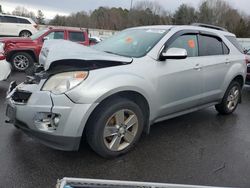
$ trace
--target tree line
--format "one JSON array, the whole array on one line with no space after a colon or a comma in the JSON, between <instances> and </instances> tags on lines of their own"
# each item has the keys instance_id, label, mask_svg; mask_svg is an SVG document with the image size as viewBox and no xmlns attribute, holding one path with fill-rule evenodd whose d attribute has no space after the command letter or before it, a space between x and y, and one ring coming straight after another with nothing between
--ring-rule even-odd
<instances>
[{"instance_id":1,"label":"tree line","mask_svg":"<svg viewBox=\"0 0 250 188\"><path fill-rule=\"evenodd\" d=\"M245 14L234 8L230 4L224 0L202 0L197 9L187 4L183 4L178 7L176 11L172 13L155 1L147 1L143 0L137 2L131 10L120 8L101 7L89 12L82 11L70 14L69 16L64 16L56 15L53 19L48 22L49 25L62 26L82 27L87 28L92 28L114 30L121 30L129 27L147 25L159 25L174 24L179 25L195 23L203 23L215 25L223 27L237 35L237 37L250 37L250 16ZM15 11L12 13L16 15L20 12L25 12L27 17L32 17L40 21L40 23L44 22L44 17L41 11L35 16L32 12L20 10L19 6L19 11Z\"/></svg>"}]
</instances>

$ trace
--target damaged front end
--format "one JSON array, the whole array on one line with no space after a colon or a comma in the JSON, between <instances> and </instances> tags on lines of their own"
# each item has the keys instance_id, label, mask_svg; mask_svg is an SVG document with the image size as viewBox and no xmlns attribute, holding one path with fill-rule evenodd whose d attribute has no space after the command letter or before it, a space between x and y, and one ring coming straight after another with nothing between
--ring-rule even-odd
<instances>
[{"instance_id":1,"label":"damaged front end","mask_svg":"<svg viewBox=\"0 0 250 188\"><path fill-rule=\"evenodd\" d=\"M39 58L39 64L32 69L29 73L26 81L24 82L27 84L34 84L38 83L42 79L46 79L51 76L60 73L64 72L77 71L88 71L116 66L119 66L131 64L134 60L132 58L120 56L100 51L87 47L83 46L79 44L68 41L60 40L58 41L52 40L46 41L41 51Z\"/></svg>"}]
</instances>

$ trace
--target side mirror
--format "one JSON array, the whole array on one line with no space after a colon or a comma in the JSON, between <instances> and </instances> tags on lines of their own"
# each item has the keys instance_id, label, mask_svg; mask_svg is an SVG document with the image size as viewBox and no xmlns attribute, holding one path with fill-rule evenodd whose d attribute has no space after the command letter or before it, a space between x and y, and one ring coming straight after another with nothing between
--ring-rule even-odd
<instances>
[{"instance_id":1,"label":"side mirror","mask_svg":"<svg viewBox=\"0 0 250 188\"><path fill-rule=\"evenodd\" d=\"M187 51L186 49L178 48L172 48L168 49L166 52L162 52L160 59L162 60L171 59L183 59L187 58Z\"/></svg>"},{"instance_id":2,"label":"side mirror","mask_svg":"<svg viewBox=\"0 0 250 188\"><path fill-rule=\"evenodd\" d=\"M43 41L48 40L49 40L49 37L43 37Z\"/></svg>"}]
</instances>

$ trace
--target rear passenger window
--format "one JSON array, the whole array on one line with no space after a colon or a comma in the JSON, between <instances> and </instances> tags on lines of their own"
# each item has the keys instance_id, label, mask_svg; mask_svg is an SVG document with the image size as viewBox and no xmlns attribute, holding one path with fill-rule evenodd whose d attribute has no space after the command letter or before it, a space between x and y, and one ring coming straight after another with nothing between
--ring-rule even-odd
<instances>
[{"instance_id":1,"label":"rear passenger window","mask_svg":"<svg viewBox=\"0 0 250 188\"><path fill-rule=\"evenodd\" d=\"M69 40L75 42L84 42L85 40L85 38L83 32L69 32Z\"/></svg>"},{"instance_id":2,"label":"rear passenger window","mask_svg":"<svg viewBox=\"0 0 250 188\"><path fill-rule=\"evenodd\" d=\"M198 56L198 46L197 35L189 34L191 35L183 35L179 37L172 43L170 45L168 48L168 49L171 48L182 48L187 50L188 57L194 57Z\"/></svg>"},{"instance_id":3,"label":"rear passenger window","mask_svg":"<svg viewBox=\"0 0 250 188\"><path fill-rule=\"evenodd\" d=\"M222 42L219 38L211 36L200 35L199 38L199 55L202 56L222 55L224 54L223 46Z\"/></svg>"}]
</instances>

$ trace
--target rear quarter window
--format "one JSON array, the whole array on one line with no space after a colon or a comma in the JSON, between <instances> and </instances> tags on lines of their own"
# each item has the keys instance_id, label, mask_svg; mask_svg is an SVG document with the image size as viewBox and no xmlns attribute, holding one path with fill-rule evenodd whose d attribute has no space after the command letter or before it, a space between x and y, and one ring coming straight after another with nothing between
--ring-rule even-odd
<instances>
[{"instance_id":1,"label":"rear quarter window","mask_svg":"<svg viewBox=\"0 0 250 188\"><path fill-rule=\"evenodd\" d=\"M17 18L19 23L24 24L31 24L30 21L29 21L26 19L21 18Z\"/></svg>"},{"instance_id":2,"label":"rear quarter window","mask_svg":"<svg viewBox=\"0 0 250 188\"><path fill-rule=\"evenodd\" d=\"M240 52L244 54L244 49L243 48L238 42L236 38L237 37L231 36L224 36L240 51Z\"/></svg>"}]
</instances>

